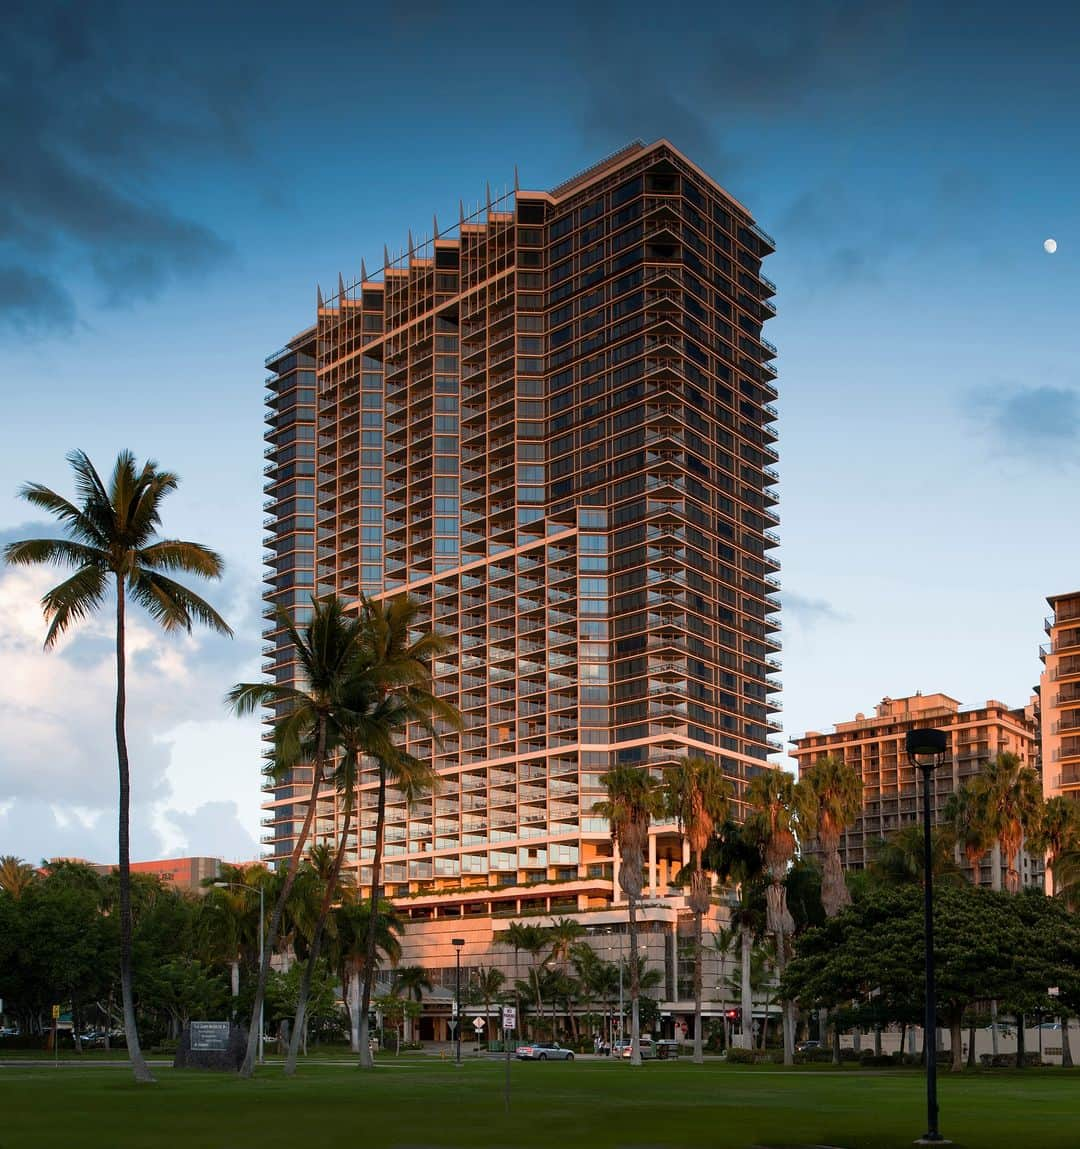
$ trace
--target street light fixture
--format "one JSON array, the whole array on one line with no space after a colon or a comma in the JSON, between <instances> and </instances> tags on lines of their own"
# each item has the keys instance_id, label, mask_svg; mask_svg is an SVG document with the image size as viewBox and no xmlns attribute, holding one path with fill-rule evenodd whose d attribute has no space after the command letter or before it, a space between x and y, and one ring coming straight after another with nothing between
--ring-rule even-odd
<instances>
[{"instance_id":1,"label":"street light fixture","mask_svg":"<svg viewBox=\"0 0 1080 1149\"><path fill-rule=\"evenodd\" d=\"M455 947L456 967L456 1023L455 1027L456 1055L455 1060L457 1065L461 1066L461 1029L462 1021L461 998L461 968L460 963L461 949L465 944L465 939L453 938L451 944Z\"/></svg>"},{"instance_id":2,"label":"street light fixture","mask_svg":"<svg viewBox=\"0 0 1080 1149\"><path fill-rule=\"evenodd\" d=\"M261 971L264 955L264 945L265 933L264 928L265 892L262 887L255 887L239 882L232 882L214 881L214 888L240 888L259 894L259 966ZM264 1012L265 1002L260 1004L258 1023L259 1027L258 1040L258 1064L264 1064Z\"/></svg>"},{"instance_id":3,"label":"street light fixture","mask_svg":"<svg viewBox=\"0 0 1080 1149\"><path fill-rule=\"evenodd\" d=\"M933 905L931 811L931 773L944 764L949 749L946 731L930 728L907 731L904 744L909 760L923 775L925 964L925 1009L924 1044L926 1052L927 1092L927 1131L915 1144L948 1144L938 1130L938 1113L936 1067L937 1038L933 928Z\"/></svg>"}]
</instances>

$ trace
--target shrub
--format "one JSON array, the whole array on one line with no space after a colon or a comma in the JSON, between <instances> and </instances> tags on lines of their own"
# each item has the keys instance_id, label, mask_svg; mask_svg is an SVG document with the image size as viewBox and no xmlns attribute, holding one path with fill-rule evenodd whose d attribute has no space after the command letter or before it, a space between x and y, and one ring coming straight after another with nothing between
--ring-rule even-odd
<instances>
[{"instance_id":1,"label":"shrub","mask_svg":"<svg viewBox=\"0 0 1080 1149\"><path fill-rule=\"evenodd\" d=\"M861 1063L864 1067L885 1068L889 1068L893 1067L897 1064L894 1060L893 1056L888 1054L877 1055L871 1052L865 1052L861 1058Z\"/></svg>"},{"instance_id":2,"label":"shrub","mask_svg":"<svg viewBox=\"0 0 1080 1149\"><path fill-rule=\"evenodd\" d=\"M755 1051L739 1047L733 1047L728 1050L727 1055L727 1062L735 1064L753 1064L756 1060L756 1055Z\"/></svg>"}]
</instances>

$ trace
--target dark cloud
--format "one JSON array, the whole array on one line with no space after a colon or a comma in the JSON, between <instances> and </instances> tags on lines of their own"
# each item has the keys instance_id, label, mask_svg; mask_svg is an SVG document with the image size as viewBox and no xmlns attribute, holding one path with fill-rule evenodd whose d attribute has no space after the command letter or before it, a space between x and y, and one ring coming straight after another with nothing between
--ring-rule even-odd
<instances>
[{"instance_id":1,"label":"dark cloud","mask_svg":"<svg viewBox=\"0 0 1080 1149\"><path fill-rule=\"evenodd\" d=\"M793 620L795 624L805 629L810 629L822 623L846 623L851 621L851 617L838 609L825 599L805 596L785 589L781 595L783 617Z\"/></svg>"},{"instance_id":2,"label":"dark cloud","mask_svg":"<svg viewBox=\"0 0 1080 1149\"><path fill-rule=\"evenodd\" d=\"M1064 462L1080 460L1080 391L1070 388L1044 385L1035 387L1000 386L975 392L971 397L974 413L994 442L995 448L1009 454L1057 466Z\"/></svg>"},{"instance_id":3,"label":"dark cloud","mask_svg":"<svg viewBox=\"0 0 1080 1149\"><path fill-rule=\"evenodd\" d=\"M237 156L245 147L244 119L251 93L243 57L223 67L211 52L188 50L175 38L183 29L153 7L45 3L14 5L0 28L0 120L4 125L4 145L0 152L0 182L4 199L0 214L0 322L30 333L70 329L76 317L71 297L55 285L67 275L86 267L102 289L102 302L113 305L151 298L176 279L205 273L228 255L228 245L206 225L177 213L170 204L170 178L194 159Z\"/></svg>"}]
</instances>

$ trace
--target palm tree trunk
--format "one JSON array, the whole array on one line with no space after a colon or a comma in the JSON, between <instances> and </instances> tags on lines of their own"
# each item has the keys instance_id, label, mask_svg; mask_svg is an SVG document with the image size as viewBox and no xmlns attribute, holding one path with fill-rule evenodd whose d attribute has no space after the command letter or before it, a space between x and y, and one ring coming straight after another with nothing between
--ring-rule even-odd
<instances>
[{"instance_id":1,"label":"palm tree trunk","mask_svg":"<svg viewBox=\"0 0 1080 1149\"><path fill-rule=\"evenodd\" d=\"M360 1067L370 1069L374 1067L368 1036L368 1017L375 973L379 906L381 898L381 862L385 821L387 773L385 765L380 761L375 844L372 861L371 908L364 964L362 995L360 1011Z\"/></svg>"},{"instance_id":2,"label":"palm tree trunk","mask_svg":"<svg viewBox=\"0 0 1080 1149\"><path fill-rule=\"evenodd\" d=\"M639 1067L642 1063L640 1049L640 1016L639 1009L640 975L638 957L638 943L636 910L637 896L628 896L628 924L630 959L631 1029L631 1051L630 1064Z\"/></svg>"},{"instance_id":3,"label":"palm tree trunk","mask_svg":"<svg viewBox=\"0 0 1080 1149\"><path fill-rule=\"evenodd\" d=\"M1062 1041L1062 1068L1072 1068L1073 1064L1069 1036L1069 1032L1070 1018L1064 1015L1060 1018Z\"/></svg>"},{"instance_id":4,"label":"palm tree trunk","mask_svg":"<svg viewBox=\"0 0 1080 1149\"><path fill-rule=\"evenodd\" d=\"M1026 1036L1025 1031L1025 1018L1023 1013L1017 1013L1017 1036L1016 1069L1024 1068L1025 1064L1025 1040Z\"/></svg>"},{"instance_id":5,"label":"palm tree trunk","mask_svg":"<svg viewBox=\"0 0 1080 1149\"><path fill-rule=\"evenodd\" d=\"M313 777L306 815L289 860L285 880L274 907L265 940L263 958L260 965L246 1052L240 1072L241 1077L250 1078L253 1072L258 1044L258 1031L271 961L277 942L286 904L293 888L300 863L314 820L325 760L326 734L326 719L323 715L320 720L316 760L313 767Z\"/></svg>"},{"instance_id":6,"label":"palm tree trunk","mask_svg":"<svg viewBox=\"0 0 1080 1149\"><path fill-rule=\"evenodd\" d=\"M976 1065L976 1047L977 1027L973 1024L969 1026L968 1036L969 1046L967 1060L967 1068L974 1068Z\"/></svg>"},{"instance_id":7,"label":"palm tree trunk","mask_svg":"<svg viewBox=\"0 0 1080 1149\"><path fill-rule=\"evenodd\" d=\"M360 974L358 969L354 969L350 974L348 988L348 999L350 1015L350 1042L351 1052L358 1053L360 1048L360 1028L359 1024L360 1004Z\"/></svg>"},{"instance_id":8,"label":"palm tree trunk","mask_svg":"<svg viewBox=\"0 0 1080 1149\"><path fill-rule=\"evenodd\" d=\"M751 978L752 932L749 926L744 924L740 927L741 935L741 1012L742 1048L752 1049L753 1008Z\"/></svg>"},{"instance_id":9,"label":"palm tree trunk","mask_svg":"<svg viewBox=\"0 0 1080 1149\"><path fill-rule=\"evenodd\" d=\"M283 1070L288 1077L295 1073L301 1034L304 1038L306 1054L306 1015L311 986L319 957L326 924L339 882L350 827L352 810L352 794L346 796L346 800L340 842L327 882L310 946L308 960L300 982L295 1025Z\"/></svg>"},{"instance_id":10,"label":"palm tree trunk","mask_svg":"<svg viewBox=\"0 0 1080 1149\"><path fill-rule=\"evenodd\" d=\"M962 1073L963 1069L963 1059L962 1042L963 1038L962 1015L958 1010L951 1013L950 1020L950 1052L951 1072Z\"/></svg>"},{"instance_id":11,"label":"palm tree trunk","mask_svg":"<svg viewBox=\"0 0 1080 1149\"><path fill-rule=\"evenodd\" d=\"M793 1066L794 1048L793 1033L794 1027L793 1002L781 999L781 1022L783 1045L783 1061L786 1066ZM786 964L786 934L782 931L776 931L776 962L778 978L782 981L783 974Z\"/></svg>"},{"instance_id":12,"label":"palm tree trunk","mask_svg":"<svg viewBox=\"0 0 1080 1149\"><path fill-rule=\"evenodd\" d=\"M239 996L240 966L238 959L234 959L230 964L230 972L231 994L233 1001L232 1015L235 1020L236 1013L236 1000Z\"/></svg>"},{"instance_id":13,"label":"palm tree trunk","mask_svg":"<svg viewBox=\"0 0 1080 1149\"><path fill-rule=\"evenodd\" d=\"M125 594L123 575L116 574L116 658L117 680L115 726L119 773L118 846L119 863L120 973L126 1043L136 1082L149 1083L155 1081L142 1054L138 1035L133 993L131 885L130 872L130 771L126 737L126 662L125 639Z\"/></svg>"},{"instance_id":14,"label":"palm tree trunk","mask_svg":"<svg viewBox=\"0 0 1080 1149\"><path fill-rule=\"evenodd\" d=\"M702 1006L703 988L702 913L695 910L694 919L694 1040L692 1061L696 1064L703 1064L702 1019Z\"/></svg>"}]
</instances>

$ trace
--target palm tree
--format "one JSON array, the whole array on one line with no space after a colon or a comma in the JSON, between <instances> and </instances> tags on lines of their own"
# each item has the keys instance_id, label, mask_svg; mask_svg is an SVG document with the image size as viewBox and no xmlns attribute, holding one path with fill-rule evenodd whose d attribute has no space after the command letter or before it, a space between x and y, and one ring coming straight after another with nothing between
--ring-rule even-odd
<instances>
[{"instance_id":1,"label":"palm tree","mask_svg":"<svg viewBox=\"0 0 1080 1149\"><path fill-rule=\"evenodd\" d=\"M135 1014L132 971L132 925L129 832L130 809L130 771L126 735L126 612L129 599L141 607L167 632L190 631L195 620L224 635L233 633L222 618L205 600L169 576L178 572L217 580L225 565L218 554L195 542L157 538L163 499L179 485L178 477L149 460L139 469L131 451L119 453L107 487L86 454L78 450L66 456L74 474L78 505L39 483L26 484L19 492L22 499L58 518L68 537L24 540L6 545L3 554L7 562L19 565L53 564L72 569L72 575L46 593L41 602L48 625L44 646L49 650L71 626L103 607L111 592L115 600L115 644L117 679L115 726L119 781L118 829L121 985L127 1046L137 1082L154 1081L140 1048Z\"/></svg>"},{"instance_id":2,"label":"palm tree","mask_svg":"<svg viewBox=\"0 0 1080 1149\"><path fill-rule=\"evenodd\" d=\"M392 983L392 992L399 995L404 991L406 997L420 1004L422 1000L424 992L432 992L433 984L427 970L423 967L415 965L400 967L396 970ZM407 1041L411 1041L411 1019L406 1018L409 1023Z\"/></svg>"},{"instance_id":3,"label":"palm tree","mask_svg":"<svg viewBox=\"0 0 1080 1149\"><path fill-rule=\"evenodd\" d=\"M702 1022L703 970L702 934L704 917L711 903L711 878L703 867L702 858L717 823L726 819L733 790L717 761L700 757L684 757L668 771L665 780L665 802L668 814L675 819L690 848L692 863L689 904L694 917L694 1027L693 1062L703 1064Z\"/></svg>"},{"instance_id":4,"label":"palm tree","mask_svg":"<svg viewBox=\"0 0 1080 1149\"><path fill-rule=\"evenodd\" d=\"M943 810L943 822L952 829L958 844L972 870L972 882L979 885L982 859L994 843L994 837L989 828L986 809L985 792L965 783L949 795Z\"/></svg>"},{"instance_id":5,"label":"palm tree","mask_svg":"<svg viewBox=\"0 0 1080 1149\"><path fill-rule=\"evenodd\" d=\"M973 784L984 805L987 830L997 839L1006 873L1005 887L1009 892L1018 893L1020 888L1020 874L1015 864L1026 834L1037 832L1042 804L1041 784L1036 770L1023 764L1018 756L1010 752L1002 752L983 765Z\"/></svg>"},{"instance_id":6,"label":"palm tree","mask_svg":"<svg viewBox=\"0 0 1080 1149\"><path fill-rule=\"evenodd\" d=\"M360 619L366 673L382 706L396 707L399 717L398 729L411 722L437 737L436 720L453 729L461 726L458 710L437 696L432 681L432 659L446 648L446 640L434 632L425 632L414 638L420 610L418 602L403 594L386 601L361 598ZM407 802L434 788L437 780L434 770L408 755L376 747L371 754L377 765L378 780L375 835L371 864L371 900L376 905L381 899L381 869L386 817L386 794L389 781L404 793ZM372 1068L373 1063L366 1035L375 960L376 939L373 921L368 941L367 965L362 989L360 1067Z\"/></svg>"},{"instance_id":7,"label":"palm tree","mask_svg":"<svg viewBox=\"0 0 1080 1149\"><path fill-rule=\"evenodd\" d=\"M7 893L13 900L19 900L26 889L38 879L38 874L32 865L13 855L0 856L0 889Z\"/></svg>"},{"instance_id":8,"label":"palm tree","mask_svg":"<svg viewBox=\"0 0 1080 1149\"><path fill-rule=\"evenodd\" d=\"M357 900L355 890L345 888L343 892L341 903L333 909L334 929L327 931L328 956L342 986L350 1022L351 1051L358 1054L360 1046L360 981L365 967L371 912L371 902ZM385 901L381 904L377 917L378 952L387 957L393 967L401 957L401 947L397 937L403 930L402 920L392 905Z\"/></svg>"},{"instance_id":9,"label":"palm tree","mask_svg":"<svg viewBox=\"0 0 1080 1149\"><path fill-rule=\"evenodd\" d=\"M1059 869L1065 858L1076 853L1080 847L1080 807L1074 800L1061 796L1056 796L1046 800L1038 830L1030 836L1032 847L1045 853L1047 866L1051 873L1051 890L1055 897L1059 891Z\"/></svg>"},{"instance_id":10,"label":"palm tree","mask_svg":"<svg viewBox=\"0 0 1080 1149\"><path fill-rule=\"evenodd\" d=\"M712 937L713 949L720 964L718 986L723 994L721 1004L724 1011L724 1042L725 1048L730 1047L730 1028L727 1016L728 988L726 969L727 963L735 948L736 944L739 940L739 929L733 925L729 927L722 927L715 931Z\"/></svg>"},{"instance_id":11,"label":"palm tree","mask_svg":"<svg viewBox=\"0 0 1080 1149\"><path fill-rule=\"evenodd\" d=\"M301 632L282 607L278 609L278 624L287 634L300 670L300 686L279 683L243 683L235 685L226 698L236 715L247 715L265 706L274 708L274 756L267 773L283 783L302 761L311 761L312 775L305 816L286 865L285 878L272 911L256 991L247 1050L240 1075L249 1078L253 1070L257 1041L257 1027L271 961L284 915L309 838L330 755L336 748L334 716L340 709L342 698L360 657L359 644L360 622L347 616L342 602L335 598L312 600L312 616Z\"/></svg>"},{"instance_id":12,"label":"palm tree","mask_svg":"<svg viewBox=\"0 0 1080 1149\"><path fill-rule=\"evenodd\" d=\"M206 889L197 907L194 924L202 956L210 964L223 964L229 968L234 1019L236 1002L240 989L240 970L245 958L258 951L259 899L255 891L260 876L267 873L261 866L246 866L223 863L216 877L205 879L202 884Z\"/></svg>"},{"instance_id":13,"label":"palm tree","mask_svg":"<svg viewBox=\"0 0 1080 1149\"><path fill-rule=\"evenodd\" d=\"M644 855L651 821L662 812L663 800L659 784L646 769L626 764L620 764L600 777L607 790L608 798L594 805L594 813L608 820L614 846L620 851L618 881L628 900L628 929L631 966L631 1065L641 1066L640 1039L638 940L636 910L642 892Z\"/></svg>"},{"instance_id":14,"label":"palm tree","mask_svg":"<svg viewBox=\"0 0 1080 1149\"><path fill-rule=\"evenodd\" d=\"M572 952L586 932L585 927L575 920L564 916L555 920L548 930L548 938L551 945L551 960L558 964L564 979L571 980L569 969ZM571 1008L569 1015L570 1027L576 1039L577 1033L576 1018Z\"/></svg>"},{"instance_id":15,"label":"palm tree","mask_svg":"<svg viewBox=\"0 0 1080 1149\"><path fill-rule=\"evenodd\" d=\"M480 966L477 974L476 990L484 1005L484 1017L488 1023L491 1019L491 1004L498 996L506 979L505 974L497 968ZM488 1028L488 1042L490 1047L492 1029Z\"/></svg>"},{"instance_id":16,"label":"palm tree","mask_svg":"<svg viewBox=\"0 0 1080 1149\"><path fill-rule=\"evenodd\" d=\"M767 929L775 936L777 971L781 979L786 962L787 943L794 931L794 922L789 911L783 882L796 850L799 832L812 829L815 811L809 789L797 783L791 774L781 769L767 769L754 778L747 789L747 801L752 810L746 821L747 833L760 849L768 879L766 890L767 906ZM793 1065L793 1007L791 1002L783 1003L784 1064Z\"/></svg>"},{"instance_id":17,"label":"palm tree","mask_svg":"<svg viewBox=\"0 0 1080 1149\"><path fill-rule=\"evenodd\" d=\"M821 897L827 917L835 917L851 900L844 877L839 850L840 839L845 829L854 824L862 809L862 780L857 770L838 755L824 755L800 773L800 781L807 788L823 862Z\"/></svg>"},{"instance_id":18,"label":"palm tree","mask_svg":"<svg viewBox=\"0 0 1080 1149\"><path fill-rule=\"evenodd\" d=\"M894 831L874 844L869 870L872 876L884 885L897 886L912 884L922 885L924 881L924 830L920 823L912 823ZM962 873L954 858L955 834L951 826L931 827L931 872L935 886L962 884L964 880Z\"/></svg>"}]
</instances>

